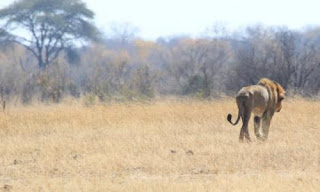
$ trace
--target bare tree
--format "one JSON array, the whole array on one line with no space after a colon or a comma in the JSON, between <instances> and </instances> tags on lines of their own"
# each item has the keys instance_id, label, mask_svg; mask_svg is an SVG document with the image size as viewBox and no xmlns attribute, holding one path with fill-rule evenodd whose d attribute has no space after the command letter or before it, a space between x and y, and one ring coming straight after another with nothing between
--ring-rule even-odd
<instances>
[{"instance_id":1,"label":"bare tree","mask_svg":"<svg viewBox=\"0 0 320 192\"><path fill-rule=\"evenodd\" d=\"M114 23L111 25L110 30L107 37L106 38L106 45L114 49L132 49L132 45L130 48L130 46L133 40L134 40L137 38L137 34L139 31L139 29L135 26L127 22L125 23Z\"/></svg>"}]
</instances>

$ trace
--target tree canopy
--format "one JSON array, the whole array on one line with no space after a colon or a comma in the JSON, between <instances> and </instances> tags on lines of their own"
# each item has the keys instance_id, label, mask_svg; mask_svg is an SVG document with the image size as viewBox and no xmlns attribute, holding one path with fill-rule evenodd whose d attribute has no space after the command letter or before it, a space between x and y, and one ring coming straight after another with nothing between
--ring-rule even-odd
<instances>
[{"instance_id":1,"label":"tree canopy","mask_svg":"<svg viewBox=\"0 0 320 192\"><path fill-rule=\"evenodd\" d=\"M4 21L4 25L0 30L0 36L2 41L8 41L17 43L23 46L33 54L37 58L38 64L41 69L44 69L58 57L63 50L70 50L70 47L74 46L76 41L80 42L92 40L96 40L98 37L98 31L92 22L94 15L93 11L87 8L85 3L84 3L79 0L19 0L5 8L0 10L0 21Z\"/></svg>"}]
</instances>

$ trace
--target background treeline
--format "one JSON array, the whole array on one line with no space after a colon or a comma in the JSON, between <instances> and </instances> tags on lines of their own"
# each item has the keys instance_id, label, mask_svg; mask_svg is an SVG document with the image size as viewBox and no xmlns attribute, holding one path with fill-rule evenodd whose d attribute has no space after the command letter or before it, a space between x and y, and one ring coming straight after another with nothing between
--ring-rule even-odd
<instances>
[{"instance_id":1,"label":"background treeline","mask_svg":"<svg viewBox=\"0 0 320 192\"><path fill-rule=\"evenodd\" d=\"M1 100L27 103L35 100L45 102L52 101L57 103L65 97L71 97L78 98L84 96L90 101L96 98L101 101L147 99L157 96L191 96L204 98L217 97L223 95L233 94L243 86L254 84L262 77L267 77L277 81L287 89L289 94L300 94L304 96L311 96L318 95L320 90L320 28L311 28L298 31L280 27L251 26L231 34L214 32L200 38L180 37L160 38L155 41L147 41L136 37L133 29L127 26L120 26L118 30L102 40L77 47L71 51L65 50L60 56L44 69L39 68L36 58L22 46L14 43L8 43L1 46L0 53L0 92Z\"/></svg>"}]
</instances>

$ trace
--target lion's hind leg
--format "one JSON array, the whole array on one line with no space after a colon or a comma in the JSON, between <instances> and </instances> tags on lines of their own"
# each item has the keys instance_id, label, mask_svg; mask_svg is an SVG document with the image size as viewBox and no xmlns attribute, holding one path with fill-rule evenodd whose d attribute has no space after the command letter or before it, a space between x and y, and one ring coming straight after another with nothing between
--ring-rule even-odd
<instances>
[{"instance_id":1,"label":"lion's hind leg","mask_svg":"<svg viewBox=\"0 0 320 192\"><path fill-rule=\"evenodd\" d=\"M241 116L243 123L240 133L239 140L242 141L243 141L244 137L249 141L251 141L251 140L248 129L248 124L251 116L252 108L252 104L248 96L247 98L243 103L243 114L242 112Z\"/></svg>"},{"instance_id":2,"label":"lion's hind leg","mask_svg":"<svg viewBox=\"0 0 320 192\"><path fill-rule=\"evenodd\" d=\"M243 141L244 137L244 119L242 115L241 117L243 124L242 128L241 126L239 137L239 141Z\"/></svg>"}]
</instances>

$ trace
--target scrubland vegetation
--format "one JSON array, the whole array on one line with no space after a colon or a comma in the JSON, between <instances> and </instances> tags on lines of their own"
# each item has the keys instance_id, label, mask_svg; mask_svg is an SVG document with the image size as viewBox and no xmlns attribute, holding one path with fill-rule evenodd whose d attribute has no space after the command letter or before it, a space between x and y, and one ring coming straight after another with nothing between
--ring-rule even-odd
<instances>
[{"instance_id":1,"label":"scrubland vegetation","mask_svg":"<svg viewBox=\"0 0 320 192\"><path fill-rule=\"evenodd\" d=\"M229 30L223 25L215 24L200 36L196 37L181 36L161 37L153 41L144 40L138 36L137 29L133 24L126 23L114 24L108 33L99 30L93 23L94 13L78 0L27 0L22 0L5 8L0 11L0 21L5 24L0 29L0 100L14 103L51 102L59 103L62 99L70 96L74 98L85 97L89 98L98 97L100 101L115 101L142 100L151 99L158 96L167 96L207 98L213 98L225 95L232 95L243 86L254 84L262 77L267 77L280 83L287 91L288 95L297 94L308 97L319 96L320 84L320 29L316 25L297 30L290 29L284 26L271 26L255 25L237 29Z\"/></svg>"}]
</instances>

